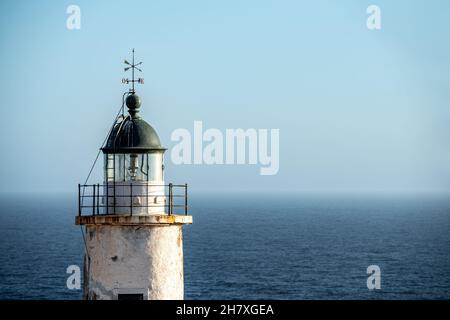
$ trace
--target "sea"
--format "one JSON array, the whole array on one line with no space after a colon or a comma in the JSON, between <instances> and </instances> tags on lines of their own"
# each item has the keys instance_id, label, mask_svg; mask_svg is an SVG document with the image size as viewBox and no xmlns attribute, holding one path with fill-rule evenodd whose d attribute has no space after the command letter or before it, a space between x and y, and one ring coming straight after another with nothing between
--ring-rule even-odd
<instances>
[{"instance_id":1,"label":"sea","mask_svg":"<svg viewBox=\"0 0 450 320\"><path fill-rule=\"evenodd\" d=\"M292 194L198 193L190 196L190 213L193 217L193 224L184 227L184 243L185 299L418 299L450 299L450 195L437 194ZM64 193L5 193L0 195L0 299L48 299L69 300L82 298L82 290L70 289L66 286L68 265L78 265L82 269L84 246L80 227L74 224L77 208L77 195ZM380 268L380 289L369 290L367 268L373 264Z\"/></svg>"}]
</instances>

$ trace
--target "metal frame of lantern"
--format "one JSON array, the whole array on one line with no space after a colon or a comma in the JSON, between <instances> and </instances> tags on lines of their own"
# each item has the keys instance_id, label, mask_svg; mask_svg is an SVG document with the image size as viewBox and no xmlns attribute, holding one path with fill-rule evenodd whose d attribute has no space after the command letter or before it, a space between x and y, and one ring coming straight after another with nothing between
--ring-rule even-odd
<instances>
[{"instance_id":1,"label":"metal frame of lantern","mask_svg":"<svg viewBox=\"0 0 450 320\"><path fill-rule=\"evenodd\" d=\"M151 148L117 147L117 138L120 134L120 130L123 130L123 121L133 121L128 115L113 126L112 134L110 136L114 137L113 145L100 148L104 155L104 184L79 185L79 215L134 215L149 214L158 212L170 215L177 214L188 215L188 205L187 184L164 184L164 153L167 148ZM140 171L140 177L131 170L131 158L139 159L133 168ZM136 203L135 198L141 199L140 203Z\"/></svg>"},{"instance_id":2,"label":"metal frame of lantern","mask_svg":"<svg viewBox=\"0 0 450 320\"><path fill-rule=\"evenodd\" d=\"M164 156L165 148L153 148L117 147L117 139L121 134L121 130L124 130L124 123L128 121L134 122L133 117L127 116L120 123L116 123L117 131L112 133L114 140L112 149L107 147L102 148L104 155L104 173L106 188L106 197L107 201L106 213L109 214L109 208L112 207L115 214L122 214L127 213L128 206L130 209L130 214L133 214L133 207L141 208L137 211L144 214L153 213L161 207L166 207L166 196L165 187L169 188L169 195L173 194L173 185L164 185ZM169 196L168 213L172 214L171 209L173 202L173 197ZM142 205L143 198L146 205ZM137 204L135 199L140 199ZM109 195L112 189L112 196ZM110 203L111 198L113 200L111 205ZM112 161L112 169L110 166ZM110 184L112 181L112 188Z\"/></svg>"}]
</instances>

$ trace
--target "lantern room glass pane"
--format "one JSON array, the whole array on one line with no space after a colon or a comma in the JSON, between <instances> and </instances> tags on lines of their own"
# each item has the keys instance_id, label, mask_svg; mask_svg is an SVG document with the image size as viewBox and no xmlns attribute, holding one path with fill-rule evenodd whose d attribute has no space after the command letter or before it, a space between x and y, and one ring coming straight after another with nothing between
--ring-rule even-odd
<instances>
[{"instance_id":1,"label":"lantern room glass pane","mask_svg":"<svg viewBox=\"0 0 450 320\"><path fill-rule=\"evenodd\" d=\"M105 182L110 182L114 181L114 155L112 154L105 154L104 157L104 174Z\"/></svg>"},{"instance_id":2,"label":"lantern room glass pane","mask_svg":"<svg viewBox=\"0 0 450 320\"><path fill-rule=\"evenodd\" d=\"M149 168L149 181L162 181L164 180L163 171L163 153L157 152L159 153L152 153L148 154Z\"/></svg>"},{"instance_id":3,"label":"lantern room glass pane","mask_svg":"<svg viewBox=\"0 0 450 320\"><path fill-rule=\"evenodd\" d=\"M147 181L148 177L148 154L105 154L105 181L110 182L117 181L115 182L124 181Z\"/></svg>"},{"instance_id":4,"label":"lantern room glass pane","mask_svg":"<svg viewBox=\"0 0 450 320\"><path fill-rule=\"evenodd\" d=\"M148 158L148 154L125 154L125 164L122 171L125 177L125 181L147 181L148 171L147 162Z\"/></svg>"}]
</instances>

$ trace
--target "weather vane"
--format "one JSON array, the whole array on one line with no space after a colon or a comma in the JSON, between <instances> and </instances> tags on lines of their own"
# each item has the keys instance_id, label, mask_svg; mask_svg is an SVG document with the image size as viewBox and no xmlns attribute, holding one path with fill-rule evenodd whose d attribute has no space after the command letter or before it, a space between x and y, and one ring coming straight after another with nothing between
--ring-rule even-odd
<instances>
[{"instance_id":1,"label":"weather vane","mask_svg":"<svg viewBox=\"0 0 450 320\"><path fill-rule=\"evenodd\" d=\"M140 72L142 72L141 68L136 67L142 64L142 62L136 63L135 65L134 58L134 49L133 47L132 54L132 63L130 63L126 60L124 60L124 63L129 66L124 68L125 72L129 70L130 69L132 69L132 78L131 80L127 78L123 78L122 81L123 84L127 84L131 82L132 84L132 89L130 89L130 92L134 93L135 92L134 85L135 82L142 84L144 83L144 79L142 78L135 79L135 77L134 73L135 69L139 71Z\"/></svg>"}]
</instances>

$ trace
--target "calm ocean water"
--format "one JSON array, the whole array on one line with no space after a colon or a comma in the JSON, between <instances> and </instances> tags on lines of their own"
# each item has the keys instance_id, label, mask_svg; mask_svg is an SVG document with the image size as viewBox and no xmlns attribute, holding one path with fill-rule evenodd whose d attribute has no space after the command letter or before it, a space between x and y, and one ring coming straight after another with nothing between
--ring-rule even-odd
<instances>
[{"instance_id":1,"label":"calm ocean water","mask_svg":"<svg viewBox=\"0 0 450 320\"><path fill-rule=\"evenodd\" d=\"M185 278L185 295L187 299L450 299L450 196L311 196L303 195L281 196L229 195L192 195L190 201L194 224L184 228ZM80 228L74 225L77 202L76 195L58 194L2 194L0 200L0 299L81 299L81 291L66 289L66 267L74 263L82 267L83 245ZM381 267L381 291L368 291L366 268L373 263Z\"/></svg>"}]
</instances>

